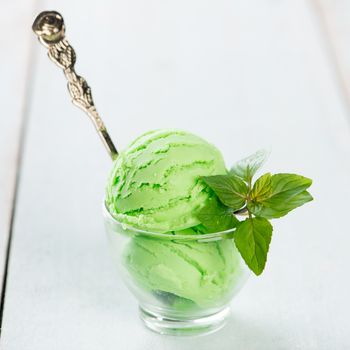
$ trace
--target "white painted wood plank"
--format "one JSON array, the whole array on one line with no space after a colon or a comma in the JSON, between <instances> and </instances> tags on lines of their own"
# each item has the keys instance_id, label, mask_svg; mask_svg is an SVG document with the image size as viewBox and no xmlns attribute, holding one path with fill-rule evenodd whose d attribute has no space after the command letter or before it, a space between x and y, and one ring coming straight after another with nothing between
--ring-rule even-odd
<instances>
[{"instance_id":1,"label":"white painted wood plank","mask_svg":"<svg viewBox=\"0 0 350 350\"><path fill-rule=\"evenodd\" d=\"M0 129L0 297L2 293L2 284L5 265L6 253L14 195L14 191L17 168L17 163L19 147L21 126L25 103L25 97L27 82L30 45L28 30L25 24L31 18L33 1L22 1L14 0L0 3L0 100L1 104Z\"/></svg>"},{"instance_id":2,"label":"white painted wood plank","mask_svg":"<svg viewBox=\"0 0 350 350\"><path fill-rule=\"evenodd\" d=\"M161 337L144 329L138 320L136 303L116 276L109 256L101 218L101 205L104 184L110 163L92 127L80 111L74 109L68 100L62 75L48 60L40 46L39 67L34 87L28 142L25 153L13 242L1 344L4 350L91 349L206 349L347 349L350 343L348 316L350 286L347 277L349 235L347 225L350 161L350 145L346 111L337 89L338 82L325 51L319 24L307 3L301 0L269 1L189 1L166 2L159 0L145 3L137 0L125 2L101 0L98 7L91 3L60 1L60 8L66 19L68 36L78 52L77 70L92 84L96 103L120 148L144 131L161 127L184 128L204 136L222 149L228 164L258 148L271 146L273 153L267 166L272 172L295 171L316 179L312 190L316 201L276 223L267 269L262 277L252 279L233 303L233 313L227 327L215 334L198 338ZM54 8L54 2L48 2L48 8Z\"/></svg>"},{"instance_id":3,"label":"white painted wood plank","mask_svg":"<svg viewBox=\"0 0 350 350\"><path fill-rule=\"evenodd\" d=\"M345 95L344 97L349 105L350 109L350 51L349 47L350 37L350 2L346 0L314 0L314 3L324 30L324 34L329 43L330 57L334 60L340 83Z\"/></svg>"}]
</instances>

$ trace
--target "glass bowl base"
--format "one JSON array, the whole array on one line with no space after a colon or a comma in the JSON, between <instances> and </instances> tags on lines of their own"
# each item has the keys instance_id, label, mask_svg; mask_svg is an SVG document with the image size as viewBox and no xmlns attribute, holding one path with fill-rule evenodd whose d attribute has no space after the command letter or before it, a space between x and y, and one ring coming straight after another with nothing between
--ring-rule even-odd
<instances>
[{"instance_id":1,"label":"glass bowl base","mask_svg":"<svg viewBox=\"0 0 350 350\"><path fill-rule=\"evenodd\" d=\"M146 327L159 334L178 335L182 336L201 335L212 333L219 330L225 325L231 309L227 307L213 314L198 318L187 319L164 316L157 312L152 311L140 305L139 310L141 319Z\"/></svg>"}]
</instances>

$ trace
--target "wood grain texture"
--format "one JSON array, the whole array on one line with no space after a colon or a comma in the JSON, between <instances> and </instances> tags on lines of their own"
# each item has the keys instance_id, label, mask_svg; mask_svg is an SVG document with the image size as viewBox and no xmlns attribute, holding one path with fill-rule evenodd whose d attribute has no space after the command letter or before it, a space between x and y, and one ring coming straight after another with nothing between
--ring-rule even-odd
<instances>
[{"instance_id":1,"label":"wood grain texture","mask_svg":"<svg viewBox=\"0 0 350 350\"><path fill-rule=\"evenodd\" d=\"M77 51L77 72L86 77L93 90L96 104L120 149L145 130L163 127L183 128L199 134L217 145L223 152L228 164L262 147L271 147L273 151L266 168L273 172L297 172L315 179L312 191L315 201L276 223L266 270L261 278L253 278L233 302L231 318L226 328L212 335L196 338L163 337L145 330L138 319L136 302L115 274L103 228L101 210L104 184L111 164L91 125L81 112L70 105L62 74L45 56L44 48L38 46L38 68L34 86L27 146L25 150L9 271L1 345L3 350L108 349L148 350L207 349L300 349L335 350L349 348L350 334L348 319L350 283L347 277L349 235L347 226L350 162L350 146L347 110L338 88L338 80L326 53L319 23L310 3L302 0L266 1L253 0L191 1L100 1L98 8L95 3L62 0L59 9L66 19L68 38ZM54 8L54 1L47 1L47 8Z\"/></svg>"},{"instance_id":2,"label":"wood grain texture","mask_svg":"<svg viewBox=\"0 0 350 350\"><path fill-rule=\"evenodd\" d=\"M0 60L0 99L1 105L0 128L0 296L2 293L2 282L3 282L7 248L10 228L14 197L18 162L21 131L26 100L30 54L30 45L28 29L25 24L31 18L33 1L27 1L25 2L15 0L0 3L0 45L1 49Z\"/></svg>"}]
</instances>

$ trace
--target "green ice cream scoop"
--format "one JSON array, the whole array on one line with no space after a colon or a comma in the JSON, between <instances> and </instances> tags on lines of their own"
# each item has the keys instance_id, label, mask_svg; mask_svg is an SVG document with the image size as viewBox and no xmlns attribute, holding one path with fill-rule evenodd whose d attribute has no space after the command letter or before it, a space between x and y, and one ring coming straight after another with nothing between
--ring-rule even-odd
<instances>
[{"instance_id":1,"label":"green ice cream scoop","mask_svg":"<svg viewBox=\"0 0 350 350\"><path fill-rule=\"evenodd\" d=\"M230 299L232 295L238 287L243 273L240 256L232 240L225 239L214 242L199 243L195 241L181 242L176 242L153 238L143 237L136 237L130 241L124 252L125 264L129 272L140 287L151 292L166 304L171 305L177 309L195 307L215 307Z\"/></svg>"},{"instance_id":2,"label":"green ice cream scoop","mask_svg":"<svg viewBox=\"0 0 350 350\"><path fill-rule=\"evenodd\" d=\"M155 130L147 133L139 137L122 152L114 163L108 182L106 194L106 205L110 213L120 222L149 231L165 232L175 230L180 230L200 224L197 218L198 211L210 201L214 194L200 179L201 176L207 176L227 173L222 155L214 146L197 136L183 131L173 130Z\"/></svg>"}]
</instances>

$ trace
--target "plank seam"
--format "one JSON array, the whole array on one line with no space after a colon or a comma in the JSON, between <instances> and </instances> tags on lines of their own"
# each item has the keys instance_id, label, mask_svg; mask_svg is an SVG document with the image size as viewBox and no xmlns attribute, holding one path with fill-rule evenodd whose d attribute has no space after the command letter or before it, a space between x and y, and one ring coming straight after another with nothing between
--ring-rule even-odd
<instances>
[{"instance_id":1,"label":"plank seam","mask_svg":"<svg viewBox=\"0 0 350 350\"><path fill-rule=\"evenodd\" d=\"M313 8L316 15L319 26L319 28L323 38L323 42L327 53L328 59L332 67L333 73L337 82L338 88L342 100L346 110L346 114L348 115L347 121L350 128L350 92L348 89L343 73L339 59L338 60L337 49L333 42L332 37L331 31L327 22L327 17L324 10L320 0L309 0L309 2Z\"/></svg>"},{"instance_id":2,"label":"plank seam","mask_svg":"<svg viewBox=\"0 0 350 350\"><path fill-rule=\"evenodd\" d=\"M36 57L34 47L34 40L31 40L28 51L29 51L25 77L24 76L25 82L23 103L21 115L19 135L19 140L16 158L16 175L14 187L10 218L9 232L6 244L5 261L2 282L2 290L0 302L0 340L1 338L3 317L5 304L7 280L9 271L9 266L13 234L16 212L16 205L18 200L18 196L20 184L20 180L23 161L23 154L26 141L28 124L31 106L32 94L32 85L34 81L36 61Z\"/></svg>"}]
</instances>

